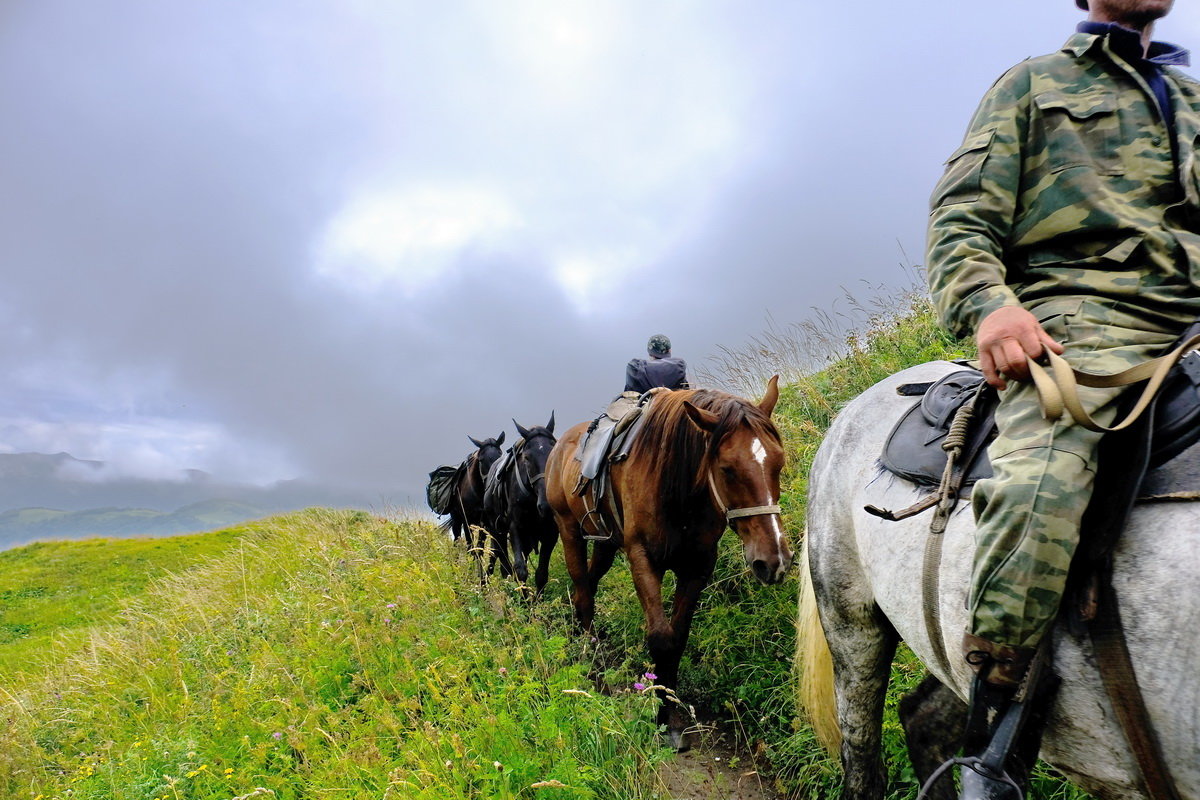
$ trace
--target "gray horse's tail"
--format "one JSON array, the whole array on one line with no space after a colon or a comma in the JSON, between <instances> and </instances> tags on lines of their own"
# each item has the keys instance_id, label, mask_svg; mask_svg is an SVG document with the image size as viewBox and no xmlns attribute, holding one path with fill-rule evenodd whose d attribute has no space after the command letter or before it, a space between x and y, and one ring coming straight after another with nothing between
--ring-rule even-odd
<instances>
[{"instance_id":1,"label":"gray horse's tail","mask_svg":"<svg viewBox=\"0 0 1200 800\"><path fill-rule=\"evenodd\" d=\"M832 656L820 621L815 594L809 569L808 540L806 535L801 552L799 603L797 622L797 647L794 664L797 682L797 697L801 712L806 717L818 740L831 754L837 754L841 744L841 733L837 719Z\"/></svg>"}]
</instances>

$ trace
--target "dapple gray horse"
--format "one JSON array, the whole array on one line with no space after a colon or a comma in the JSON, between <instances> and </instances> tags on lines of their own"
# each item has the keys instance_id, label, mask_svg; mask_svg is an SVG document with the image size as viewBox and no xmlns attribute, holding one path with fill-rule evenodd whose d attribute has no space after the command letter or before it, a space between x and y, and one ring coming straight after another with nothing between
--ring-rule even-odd
<instances>
[{"instance_id":1,"label":"dapple gray horse","mask_svg":"<svg viewBox=\"0 0 1200 800\"><path fill-rule=\"evenodd\" d=\"M931 511L894 523L865 513L864 505L901 510L921 497L916 486L883 471L877 460L889 431L914 399L896 394L898 384L931 381L960 367L943 361L907 369L867 390L840 413L824 439L811 469L807 523L808 579L803 582L798 623L798 669L802 670L802 701L825 744L835 746L839 731L845 800L875 800L884 796L886 777L880 757L881 714L895 646L902 639L946 688L965 701L972 673L959 654L973 554L973 517L968 502L960 502L945 532L939 575L938 630L927 630L922 605L922 564ZM1193 502L1139 503L1115 552L1114 581L1137 679L1182 800L1200 800L1200 534L1200 505ZM1139 785L1135 765L1101 682L1089 640L1073 637L1059 626L1054 636L1053 670L1063 679L1051 710L1040 756L1101 800L1138 800L1146 797ZM940 668L933 642L945 648L950 668Z\"/></svg>"}]
</instances>

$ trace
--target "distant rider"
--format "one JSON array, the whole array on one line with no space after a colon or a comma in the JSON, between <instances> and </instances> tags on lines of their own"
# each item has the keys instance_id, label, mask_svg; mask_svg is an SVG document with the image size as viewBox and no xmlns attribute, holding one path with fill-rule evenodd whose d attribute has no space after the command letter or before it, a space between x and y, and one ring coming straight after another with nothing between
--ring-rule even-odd
<instances>
[{"instance_id":1,"label":"distant rider","mask_svg":"<svg viewBox=\"0 0 1200 800\"><path fill-rule=\"evenodd\" d=\"M688 389L685 360L671 356L671 343L667 335L655 334L648 339L647 348L648 358L634 358L627 364L625 390L641 394L655 387L664 387L670 389Z\"/></svg>"}]
</instances>

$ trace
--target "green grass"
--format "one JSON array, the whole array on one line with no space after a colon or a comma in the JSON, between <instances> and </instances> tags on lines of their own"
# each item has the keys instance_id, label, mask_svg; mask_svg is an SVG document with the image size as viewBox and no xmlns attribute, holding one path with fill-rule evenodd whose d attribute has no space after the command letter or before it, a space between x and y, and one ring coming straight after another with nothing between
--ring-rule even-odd
<instances>
[{"instance_id":1,"label":"green grass","mask_svg":"<svg viewBox=\"0 0 1200 800\"><path fill-rule=\"evenodd\" d=\"M429 524L387 521L361 512L310 511L265 522L219 557L157 582L128 604L112 625L91 629L88 644L44 671L7 684L0 707L0 798L84 798L230 798L262 788L277 798L354 797L433 798L650 798L658 796L653 765L665 753L656 741L653 698L630 689L635 673L610 666L605 680L621 689L599 692L588 672L596 665L586 643L570 635L564 603L548 603L531 611L505 581L481 593L461 555Z\"/></svg>"},{"instance_id":2,"label":"green grass","mask_svg":"<svg viewBox=\"0 0 1200 800\"><path fill-rule=\"evenodd\" d=\"M0 553L0 677L0 682L20 671L42 672L53 640L62 640L68 650L85 640L91 626L112 621L127 599L141 594L156 578L186 569L211 556L228 550L245 531L244 527L200 535L145 539L98 539L38 543Z\"/></svg>"}]
</instances>

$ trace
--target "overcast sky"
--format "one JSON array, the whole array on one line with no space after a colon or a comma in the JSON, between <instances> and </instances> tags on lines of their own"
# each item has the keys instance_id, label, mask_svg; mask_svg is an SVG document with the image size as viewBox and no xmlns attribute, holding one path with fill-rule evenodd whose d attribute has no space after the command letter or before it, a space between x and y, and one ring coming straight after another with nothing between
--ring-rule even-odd
<instances>
[{"instance_id":1,"label":"overcast sky","mask_svg":"<svg viewBox=\"0 0 1200 800\"><path fill-rule=\"evenodd\" d=\"M555 409L561 430L598 412L622 386L624 365L654 332L666 333L693 367L763 331L768 315L783 324L809 317L848 290L910 280L900 264L921 262L928 193L984 90L1013 62L1058 48L1082 17L1071 0L787 2L500 0L250 0L222 1L12 0L0 12L0 452L58 452L109 462L112 476L171 477L190 467L258 484L297 476L376 493L394 504L419 503L427 471L465 456L475 438L544 422ZM1182 1L1156 37L1200 49L1200 6Z\"/></svg>"}]
</instances>

